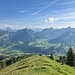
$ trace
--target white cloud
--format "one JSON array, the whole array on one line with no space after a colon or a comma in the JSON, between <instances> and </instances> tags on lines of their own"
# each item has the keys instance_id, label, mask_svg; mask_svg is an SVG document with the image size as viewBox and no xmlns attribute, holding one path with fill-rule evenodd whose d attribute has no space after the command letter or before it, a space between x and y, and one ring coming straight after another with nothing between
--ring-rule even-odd
<instances>
[{"instance_id":1,"label":"white cloud","mask_svg":"<svg viewBox=\"0 0 75 75\"><path fill-rule=\"evenodd\" d=\"M3 27L7 27L7 24L0 24L0 28Z\"/></svg>"},{"instance_id":2,"label":"white cloud","mask_svg":"<svg viewBox=\"0 0 75 75\"><path fill-rule=\"evenodd\" d=\"M49 20L45 20L45 23L49 22L47 21Z\"/></svg>"},{"instance_id":3,"label":"white cloud","mask_svg":"<svg viewBox=\"0 0 75 75\"><path fill-rule=\"evenodd\" d=\"M51 22L52 23L56 21L57 21L57 22L61 20L62 21L63 19L63 23L66 19L66 21L70 20L74 20L75 18L75 12L71 12L67 13L61 14L61 17L60 15L56 16L55 15L55 19L54 17L49 17L49 18L45 20L45 23Z\"/></svg>"},{"instance_id":4,"label":"white cloud","mask_svg":"<svg viewBox=\"0 0 75 75\"><path fill-rule=\"evenodd\" d=\"M8 27L12 29L18 29L16 26L12 25L4 24L0 24L0 28L7 28Z\"/></svg>"},{"instance_id":5,"label":"white cloud","mask_svg":"<svg viewBox=\"0 0 75 75\"><path fill-rule=\"evenodd\" d=\"M50 23L51 22L54 22L55 19L52 17L48 19Z\"/></svg>"},{"instance_id":6,"label":"white cloud","mask_svg":"<svg viewBox=\"0 0 75 75\"><path fill-rule=\"evenodd\" d=\"M59 19L57 18L49 17L49 18L45 20L45 23L51 22L52 23L57 20Z\"/></svg>"}]
</instances>

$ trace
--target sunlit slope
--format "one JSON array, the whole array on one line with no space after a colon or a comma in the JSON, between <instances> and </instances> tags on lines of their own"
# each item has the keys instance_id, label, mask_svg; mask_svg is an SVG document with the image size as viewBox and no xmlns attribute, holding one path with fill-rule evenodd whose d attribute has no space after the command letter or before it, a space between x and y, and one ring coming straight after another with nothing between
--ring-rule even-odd
<instances>
[{"instance_id":1,"label":"sunlit slope","mask_svg":"<svg viewBox=\"0 0 75 75\"><path fill-rule=\"evenodd\" d=\"M75 75L75 69L72 68L72 67L65 65L61 65L61 63L59 63L46 57L47 56L40 56L36 55L31 57L30 57L26 59L20 61L8 67L7 67L0 71L0 75Z\"/></svg>"}]
</instances>

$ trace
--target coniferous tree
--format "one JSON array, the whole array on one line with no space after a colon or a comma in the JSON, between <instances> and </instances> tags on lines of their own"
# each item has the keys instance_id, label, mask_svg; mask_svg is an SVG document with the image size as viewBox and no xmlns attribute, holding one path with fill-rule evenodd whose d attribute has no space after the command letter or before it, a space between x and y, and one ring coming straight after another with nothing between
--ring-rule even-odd
<instances>
[{"instance_id":1,"label":"coniferous tree","mask_svg":"<svg viewBox=\"0 0 75 75\"><path fill-rule=\"evenodd\" d=\"M67 60L67 57L65 56L63 56L64 63L66 64Z\"/></svg>"},{"instance_id":2,"label":"coniferous tree","mask_svg":"<svg viewBox=\"0 0 75 75\"><path fill-rule=\"evenodd\" d=\"M59 60L62 64L62 66L65 62L62 55L61 57L60 55L60 59Z\"/></svg>"},{"instance_id":3,"label":"coniferous tree","mask_svg":"<svg viewBox=\"0 0 75 75\"><path fill-rule=\"evenodd\" d=\"M75 69L75 54L74 52L73 61L73 65Z\"/></svg>"},{"instance_id":4,"label":"coniferous tree","mask_svg":"<svg viewBox=\"0 0 75 75\"><path fill-rule=\"evenodd\" d=\"M54 59L53 54L52 53L50 57L53 61Z\"/></svg>"},{"instance_id":5,"label":"coniferous tree","mask_svg":"<svg viewBox=\"0 0 75 75\"><path fill-rule=\"evenodd\" d=\"M74 57L74 53L72 48L71 47L67 53L67 64L71 66L74 66L74 59L75 61Z\"/></svg>"}]
</instances>

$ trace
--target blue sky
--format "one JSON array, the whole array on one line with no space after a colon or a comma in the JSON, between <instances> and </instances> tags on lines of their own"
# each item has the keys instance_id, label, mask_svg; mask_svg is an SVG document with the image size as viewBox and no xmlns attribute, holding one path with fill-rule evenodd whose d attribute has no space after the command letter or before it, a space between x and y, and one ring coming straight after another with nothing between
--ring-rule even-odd
<instances>
[{"instance_id":1,"label":"blue sky","mask_svg":"<svg viewBox=\"0 0 75 75\"><path fill-rule=\"evenodd\" d=\"M75 0L0 0L0 28L10 27L13 28L26 28L24 27L33 28L47 28L52 27L56 28L69 27L67 26L75 27Z\"/></svg>"}]
</instances>

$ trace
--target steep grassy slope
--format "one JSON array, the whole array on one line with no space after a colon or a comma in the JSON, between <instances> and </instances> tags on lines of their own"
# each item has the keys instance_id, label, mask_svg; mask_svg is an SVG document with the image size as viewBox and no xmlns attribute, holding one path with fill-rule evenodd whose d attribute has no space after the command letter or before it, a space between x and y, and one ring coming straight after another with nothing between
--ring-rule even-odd
<instances>
[{"instance_id":1,"label":"steep grassy slope","mask_svg":"<svg viewBox=\"0 0 75 75\"><path fill-rule=\"evenodd\" d=\"M0 71L0 75L75 75L75 69L74 69L71 67L66 65L62 65L59 63L44 56L40 57L42 56L35 55L37 56L33 56L18 62L12 65L7 67Z\"/></svg>"}]
</instances>

